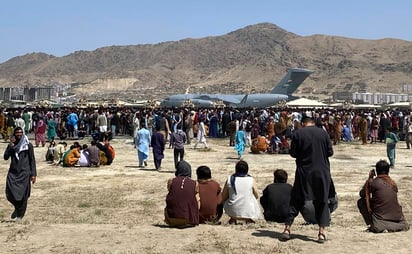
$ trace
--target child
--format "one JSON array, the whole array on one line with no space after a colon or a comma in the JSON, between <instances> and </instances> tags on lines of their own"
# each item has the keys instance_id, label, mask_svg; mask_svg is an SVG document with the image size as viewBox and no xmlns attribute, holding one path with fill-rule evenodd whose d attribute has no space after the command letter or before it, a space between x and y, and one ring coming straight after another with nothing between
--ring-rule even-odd
<instances>
[{"instance_id":1,"label":"child","mask_svg":"<svg viewBox=\"0 0 412 254\"><path fill-rule=\"evenodd\" d=\"M53 162L54 158L55 145L55 141L53 139L49 144L48 149L47 147L46 157L45 155L46 159L46 162L51 163Z\"/></svg>"},{"instance_id":2,"label":"child","mask_svg":"<svg viewBox=\"0 0 412 254\"><path fill-rule=\"evenodd\" d=\"M387 155L390 162L390 166L392 169L395 165L395 152L396 144L399 140L397 135L392 131L392 128L387 128L389 129L386 129L385 137L385 141L387 148Z\"/></svg>"}]
</instances>

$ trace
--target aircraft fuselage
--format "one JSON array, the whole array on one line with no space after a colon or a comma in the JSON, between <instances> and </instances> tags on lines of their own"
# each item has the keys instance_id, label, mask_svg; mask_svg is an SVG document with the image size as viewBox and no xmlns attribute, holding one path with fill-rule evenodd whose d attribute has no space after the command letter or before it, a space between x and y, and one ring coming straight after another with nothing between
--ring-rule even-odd
<instances>
[{"instance_id":1,"label":"aircraft fuselage","mask_svg":"<svg viewBox=\"0 0 412 254\"><path fill-rule=\"evenodd\" d=\"M286 75L282 79L269 93L251 94L179 94L170 96L166 98L161 102L160 106L165 107L180 107L190 105L197 107L215 107L223 105L231 107L244 108L252 107L257 108L269 107L274 106L281 101L287 101L289 97L297 88L313 71L300 68L289 68Z\"/></svg>"},{"instance_id":2,"label":"aircraft fuselage","mask_svg":"<svg viewBox=\"0 0 412 254\"><path fill-rule=\"evenodd\" d=\"M268 107L276 105L280 101L289 99L287 95L279 94L248 94L246 100L244 100L246 95L242 94L176 94L168 97L163 100L160 105L162 107L181 107L189 102L197 107L215 107L217 103L219 105L223 102L225 106L238 108L257 107Z\"/></svg>"}]
</instances>

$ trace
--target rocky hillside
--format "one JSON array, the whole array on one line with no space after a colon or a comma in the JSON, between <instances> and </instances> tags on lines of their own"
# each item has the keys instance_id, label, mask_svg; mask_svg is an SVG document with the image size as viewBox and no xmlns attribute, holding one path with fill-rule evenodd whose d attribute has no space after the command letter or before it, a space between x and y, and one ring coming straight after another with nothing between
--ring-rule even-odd
<instances>
[{"instance_id":1,"label":"rocky hillside","mask_svg":"<svg viewBox=\"0 0 412 254\"><path fill-rule=\"evenodd\" d=\"M265 92L275 85L284 74L287 67L301 67L311 69L316 72L298 89L298 93L330 96L333 91L343 90L353 92L363 89L370 92L402 92L402 84L412 84L412 42L393 39L371 40L363 40L323 35L299 36L268 23L263 23L245 27L225 35L198 39L187 39L156 44L105 47L90 51L77 51L64 57L56 57L42 53L34 53L16 57L0 65L0 86L7 87L25 86L34 87L71 84L72 91L79 95L110 97L158 99L170 94L186 92L203 92L238 93Z\"/></svg>"}]
</instances>

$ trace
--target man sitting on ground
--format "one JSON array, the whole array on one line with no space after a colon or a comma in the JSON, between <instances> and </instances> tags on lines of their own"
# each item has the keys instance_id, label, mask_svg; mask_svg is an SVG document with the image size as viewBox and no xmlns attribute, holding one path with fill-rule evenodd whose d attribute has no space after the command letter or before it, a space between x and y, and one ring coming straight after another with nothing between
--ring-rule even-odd
<instances>
[{"instance_id":1,"label":"man sitting on ground","mask_svg":"<svg viewBox=\"0 0 412 254\"><path fill-rule=\"evenodd\" d=\"M288 184L287 181L288 175L286 171L282 169L276 169L274 172L274 183L270 184L263 190L263 194L261 198L260 197L260 202L264 210L264 217L266 221L272 221L280 223L284 223L285 219L289 212L289 206L290 196L292 189L292 185Z\"/></svg>"},{"instance_id":2,"label":"man sitting on ground","mask_svg":"<svg viewBox=\"0 0 412 254\"><path fill-rule=\"evenodd\" d=\"M196 171L199 188L200 205L199 212L199 223L204 223L208 222L217 224L223 213L222 194L222 190L220 186L216 181L212 179L210 167L206 166L199 166Z\"/></svg>"},{"instance_id":3,"label":"man sitting on ground","mask_svg":"<svg viewBox=\"0 0 412 254\"><path fill-rule=\"evenodd\" d=\"M402 231L406 231L409 229L409 225L406 221L403 214L402 209L398 201L397 195L398 189L396 183L389 177L389 164L385 160L381 160L376 163L376 172L377 176L375 178L375 171L371 169L368 179L359 193L361 197L357 203L360 213L361 213L366 224L370 225L369 230L375 233L380 233L386 231L391 232Z\"/></svg>"}]
</instances>

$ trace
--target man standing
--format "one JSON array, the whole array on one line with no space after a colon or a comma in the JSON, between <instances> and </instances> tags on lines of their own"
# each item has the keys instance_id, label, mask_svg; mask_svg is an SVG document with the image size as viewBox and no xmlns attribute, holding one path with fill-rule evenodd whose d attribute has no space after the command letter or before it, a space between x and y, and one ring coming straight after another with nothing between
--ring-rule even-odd
<instances>
[{"instance_id":1,"label":"man standing","mask_svg":"<svg viewBox=\"0 0 412 254\"><path fill-rule=\"evenodd\" d=\"M359 127L360 137L362 141L362 145L366 145L367 144L368 128L368 123L367 119L365 115L361 116L360 116L358 125Z\"/></svg>"},{"instance_id":2,"label":"man standing","mask_svg":"<svg viewBox=\"0 0 412 254\"><path fill-rule=\"evenodd\" d=\"M102 141L104 140L105 135L107 131L107 118L105 114L102 110L99 110L98 112L98 116L96 121L97 127L99 130L99 140Z\"/></svg>"},{"instance_id":3,"label":"man standing","mask_svg":"<svg viewBox=\"0 0 412 254\"><path fill-rule=\"evenodd\" d=\"M229 136L229 146L234 146L235 144L235 136L237 129L236 124L236 120L233 120L228 123L226 127L226 132Z\"/></svg>"},{"instance_id":4,"label":"man standing","mask_svg":"<svg viewBox=\"0 0 412 254\"><path fill-rule=\"evenodd\" d=\"M110 120L111 128L111 132L113 137L117 135L118 131L119 131L120 121L119 113L117 111L113 111L111 121Z\"/></svg>"},{"instance_id":5,"label":"man standing","mask_svg":"<svg viewBox=\"0 0 412 254\"><path fill-rule=\"evenodd\" d=\"M182 129L182 123L183 119L182 121L183 116L181 112L178 112L177 110L175 111L174 112L172 118L172 124L173 122L172 129L173 133L177 132L178 129Z\"/></svg>"},{"instance_id":6,"label":"man standing","mask_svg":"<svg viewBox=\"0 0 412 254\"><path fill-rule=\"evenodd\" d=\"M409 116L407 119L407 123L405 127L407 133L406 135L405 142L406 140L407 149L411 149L412 143L412 120L411 118L412 116Z\"/></svg>"},{"instance_id":7,"label":"man standing","mask_svg":"<svg viewBox=\"0 0 412 254\"><path fill-rule=\"evenodd\" d=\"M132 121L133 129L133 137L135 137L136 136L139 129L140 129L140 125L141 119L139 110L138 112L137 110L134 114ZM113 133L113 130L112 131Z\"/></svg>"},{"instance_id":8,"label":"man standing","mask_svg":"<svg viewBox=\"0 0 412 254\"><path fill-rule=\"evenodd\" d=\"M74 109L72 109L70 114L67 117L68 132L68 136L73 138L76 136L77 138L78 124L79 119L77 114Z\"/></svg>"},{"instance_id":9,"label":"man standing","mask_svg":"<svg viewBox=\"0 0 412 254\"><path fill-rule=\"evenodd\" d=\"M177 165L179 161L183 160L184 156L184 145L186 142L187 137L185 133L181 129L177 129L177 131L171 134L171 143L173 144L174 150L174 158L175 170L177 167Z\"/></svg>"},{"instance_id":10,"label":"man standing","mask_svg":"<svg viewBox=\"0 0 412 254\"><path fill-rule=\"evenodd\" d=\"M194 137L193 126L194 128L193 121L193 113L191 112L189 112L185 118L185 127L187 140L187 144L189 144L191 143L191 139Z\"/></svg>"},{"instance_id":11,"label":"man standing","mask_svg":"<svg viewBox=\"0 0 412 254\"><path fill-rule=\"evenodd\" d=\"M1 134L3 139L6 141L8 140L5 137L7 136L6 132L7 134L6 125L6 116L3 111L3 109L0 109L0 134Z\"/></svg>"},{"instance_id":12,"label":"man standing","mask_svg":"<svg viewBox=\"0 0 412 254\"><path fill-rule=\"evenodd\" d=\"M31 131L30 126L30 120L31 118L26 108L23 112L23 113L22 117L25 123L24 133L25 132L27 134Z\"/></svg>"},{"instance_id":13,"label":"man standing","mask_svg":"<svg viewBox=\"0 0 412 254\"><path fill-rule=\"evenodd\" d=\"M17 127L21 127L24 131L24 133L28 133L25 130L25 122L22 117L19 111L16 111L15 114L15 126Z\"/></svg>"},{"instance_id":14,"label":"man standing","mask_svg":"<svg viewBox=\"0 0 412 254\"><path fill-rule=\"evenodd\" d=\"M15 126L15 118L12 112L8 112L7 115L5 125L6 123L6 131L4 137L4 141L7 141L12 134L14 130Z\"/></svg>"},{"instance_id":15,"label":"man standing","mask_svg":"<svg viewBox=\"0 0 412 254\"><path fill-rule=\"evenodd\" d=\"M164 156L165 143L163 134L158 131L158 128L156 128L156 131L152 133L151 138L151 144L153 153L153 157L155 168L156 170L160 170L161 166L162 158L163 160Z\"/></svg>"},{"instance_id":16,"label":"man standing","mask_svg":"<svg viewBox=\"0 0 412 254\"><path fill-rule=\"evenodd\" d=\"M225 111L222 117L222 121L221 125L222 129L223 137L225 137L229 136L229 134L227 130L228 123L232 121L230 114L228 110L225 110Z\"/></svg>"},{"instance_id":17,"label":"man standing","mask_svg":"<svg viewBox=\"0 0 412 254\"><path fill-rule=\"evenodd\" d=\"M194 146L194 149L196 149L198 144L201 143L203 143L206 150L208 147L208 145L206 139L206 132L204 122L204 118L202 115L199 119L197 135L196 140L196 142Z\"/></svg>"},{"instance_id":18,"label":"man standing","mask_svg":"<svg viewBox=\"0 0 412 254\"><path fill-rule=\"evenodd\" d=\"M328 205L329 194L332 181L330 171L329 157L333 155L333 150L329 135L322 129L315 126L315 122L312 118L306 117L302 119L302 128L298 129L292 139L290 155L296 159L296 166L295 179L291 195L289 214L285 221L285 226L281 240L290 240L290 229L295 217L298 215L307 200L313 200L313 204L315 209L315 216L319 226L318 239L319 244L325 242L327 239L324 233L325 226L329 226L330 216Z\"/></svg>"},{"instance_id":19,"label":"man standing","mask_svg":"<svg viewBox=\"0 0 412 254\"><path fill-rule=\"evenodd\" d=\"M276 169L274 172L274 183L270 184L263 190L263 194L260 199L260 202L264 210L264 217L266 221L272 221L280 223L284 223L286 218L289 213L289 204L292 187L287 181L288 175L286 171L282 169Z\"/></svg>"},{"instance_id":20,"label":"man standing","mask_svg":"<svg viewBox=\"0 0 412 254\"><path fill-rule=\"evenodd\" d=\"M252 145L251 134L252 126L253 126L249 117L246 117L244 121L243 120L243 125L245 134L246 142L246 146L249 147Z\"/></svg>"},{"instance_id":21,"label":"man standing","mask_svg":"<svg viewBox=\"0 0 412 254\"><path fill-rule=\"evenodd\" d=\"M14 131L14 135L10 137L10 142L4 153L4 159L7 160L11 157L11 162L7 176L6 187L6 195L7 199L15 208L14 212L11 215L11 219L19 221L24 217L26 211L28 198L29 198L31 189L31 183L35 184L37 174L33 146L29 141L26 135L23 134L23 129L17 126Z\"/></svg>"},{"instance_id":22,"label":"man standing","mask_svg":"<svg viewBox=\"0 0 412 254\"><path fill-rule=\"evenodd\" d=\"M164 112L162 112L157 118L155 122L156 129L161 133L163 134L165 142L166 142L167 139L170 132L169 127L168 121L167 121L166 117L166 113Z\"/></svg>"}]
</instances>

